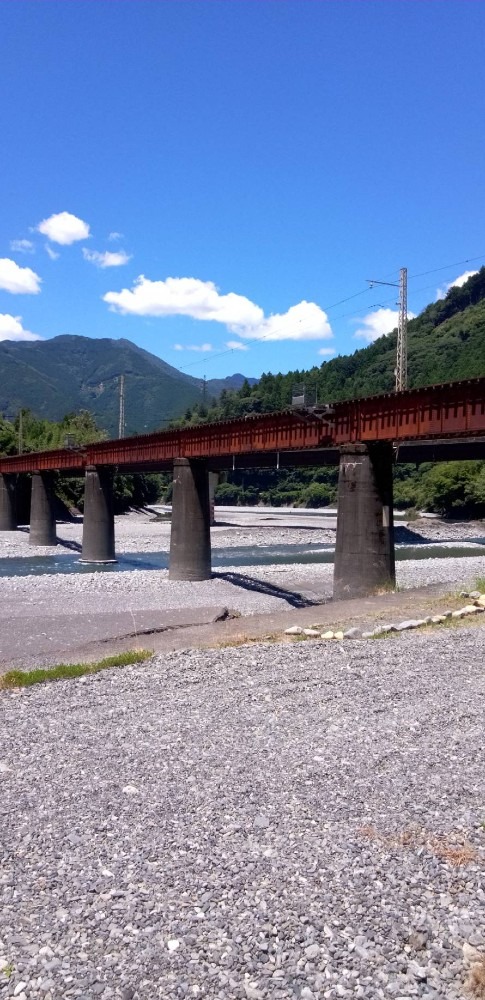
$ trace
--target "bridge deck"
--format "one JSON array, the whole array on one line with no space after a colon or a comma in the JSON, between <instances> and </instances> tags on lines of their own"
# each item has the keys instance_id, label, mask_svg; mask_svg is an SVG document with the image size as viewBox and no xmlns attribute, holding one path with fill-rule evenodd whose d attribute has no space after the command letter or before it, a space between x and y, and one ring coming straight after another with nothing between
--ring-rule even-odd
<instances>
[{"instance_id":1,"label":"bridge deck","mask_svg":"<svg viewBox=\"0 0 485 1000\"><path fill-rule=\"evenodd\" d=\"M113 466L134 471L166 467L179 457L213 459L215 463L239 456L259 456L264 466L266 456L271 465L276 453L300 453L314 449L334 449L346 443L365 442L393 442L397 444L468 440L485 438L485 377L337 403L327 410L305 412L288 410L132 437L100 442L77 449L60 449L0 458L0 474L57 470L79 474L88 466Z\"/></svg>"}]
</instances>

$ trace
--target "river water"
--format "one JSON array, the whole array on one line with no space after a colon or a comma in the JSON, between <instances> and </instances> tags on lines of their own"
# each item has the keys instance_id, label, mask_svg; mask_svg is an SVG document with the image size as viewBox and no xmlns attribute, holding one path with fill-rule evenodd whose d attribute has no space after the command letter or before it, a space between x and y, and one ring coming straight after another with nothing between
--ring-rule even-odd
<instances>
[{"instance_id":1,"label":"river water","mask_svg":"<svg viewBox=\"0 0 485 1000\"><path fill-rule=\"evenodd\" d=\"M81 563L79 554L70 552L46 556L37 555L31 556L0 558L0 577L93 573L91 572L114 573L141 570L153 570L168 569L169 559L167 551L121 554L116 563L101 565ZM262 566L292 564L328 564L334 562L334 546L330 544L279 544L273 545L244 546L212 549L212 565L214 569L232 567ZM477 537L462 543L446 543L396 544L396 561L485 556L485 537Z\"/></svg>"}]
</instances>

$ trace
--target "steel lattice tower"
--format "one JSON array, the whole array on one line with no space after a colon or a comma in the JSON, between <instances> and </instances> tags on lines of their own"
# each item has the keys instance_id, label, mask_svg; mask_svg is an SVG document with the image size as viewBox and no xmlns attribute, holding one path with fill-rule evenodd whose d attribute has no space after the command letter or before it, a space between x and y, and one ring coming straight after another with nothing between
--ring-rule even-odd
<instances>
[{"instance_id":1,"label":"steel lattice tower","mask_svg":"<svg viewBox=\"0 0 485 1000\"><path fill-rule=\"evenodd\" d=\"M399 297L399 309L398 326L395 383L396 392L406 389L408 384L407 343L407 268L400 268Z\"/></svg>"}]
</instances>

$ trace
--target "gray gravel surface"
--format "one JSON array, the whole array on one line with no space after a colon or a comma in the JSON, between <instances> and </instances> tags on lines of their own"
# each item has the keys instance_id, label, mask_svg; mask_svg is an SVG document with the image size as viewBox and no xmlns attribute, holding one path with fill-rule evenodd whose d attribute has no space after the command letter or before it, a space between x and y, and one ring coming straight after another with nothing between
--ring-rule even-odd
<instances>
[{"instance_id":1,"label":"gray gravel surface","mask_svg":"<svg viewBox=\"0 0 485 1000\"><path fill-rule=\"evenodd\" d=\"M323 997L412 998L463 998L463 943L485 949L485 894L482 880L485 843L483 625L377 641L254 646L172 654L146 665L1 695L0 804L0 959L9 974L0 974L0 996L57 1000L65 997L142 999L200 997L222 1000L310 1000ZM454 865L463 842L471 843L466 864Z\"/></svg>"}]
</instances>

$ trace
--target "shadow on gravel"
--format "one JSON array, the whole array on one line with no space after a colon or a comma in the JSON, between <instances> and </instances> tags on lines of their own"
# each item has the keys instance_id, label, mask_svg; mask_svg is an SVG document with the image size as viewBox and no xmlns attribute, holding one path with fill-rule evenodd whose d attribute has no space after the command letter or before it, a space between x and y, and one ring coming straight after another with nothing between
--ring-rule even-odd
<instances>
[{"instance_id":1,"label":"shadow on gravel","mask_svg":"<svg viewBox=\"0 0 485 1000\"><path fill-rule=\"evenodd\" d=\"M323 600L306 598L300 593L289 591L266 582L251 577L244 574L229 572L214 572L213 577L224 580L234 585L246 590L278 598L284 600L291 606L295 608L303 608L320 605Z\"/></svg>"}]
</instances>

